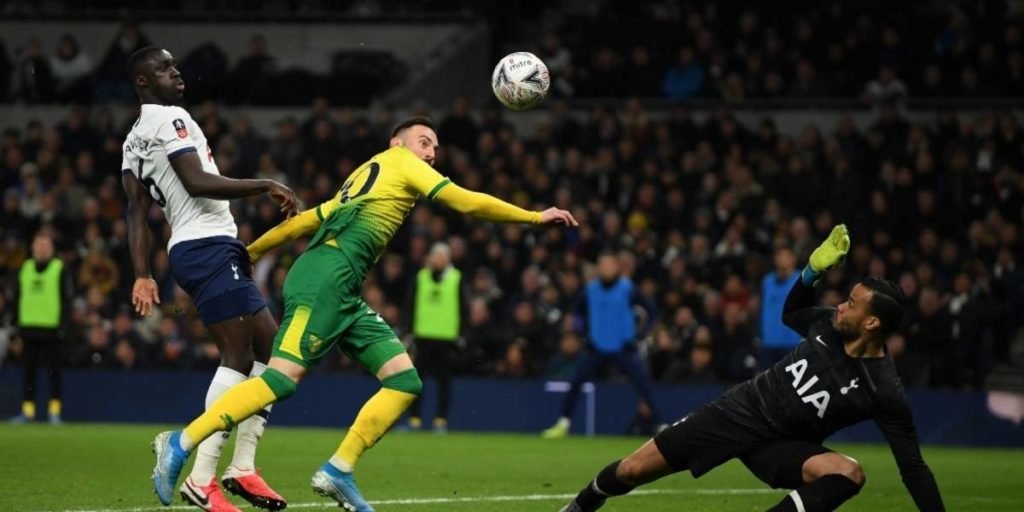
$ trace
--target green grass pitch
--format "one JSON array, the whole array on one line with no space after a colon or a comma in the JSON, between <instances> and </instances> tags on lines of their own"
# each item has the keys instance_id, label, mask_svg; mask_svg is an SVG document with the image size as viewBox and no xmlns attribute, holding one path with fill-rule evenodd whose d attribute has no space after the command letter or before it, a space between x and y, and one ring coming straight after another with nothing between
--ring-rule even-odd
<instances>
[{"instance_id":1,"label":"green grass pitch","mask_svg":"<svg viewBox=\"0 0 1024 512\"><path fill-rule=\"evenodd\" d=\"M548 441L524 435L392 433L365 456L356 473L364 493L380 512L407 511L556 511L605 464L637 448L644 439L604 437ZM149 477L153 462L148 443L164 427L79 424L56 427L41 424L26 426L0 425L0 512L169 510L160 506L151 491ZM927 447L924 454L936 475L949 510L1024 511L1024 451ZM768 489L747 473L740 463L732 462L696 481L687 474L675 475L643 488L643 493L613 500L603 511L765 511L785 493ZM315 468L333 452L341 437L342 430L274 428L271 424L260 447L257 459L267 480L291 502L290 510L339 510L311 493L307 482ZM885 445L837 445L832 447L861 460L869 480L862 493L841 510L873 512L915 510ZM174 510L189 510L176 503Z\"/></svg>"}]
</instances>

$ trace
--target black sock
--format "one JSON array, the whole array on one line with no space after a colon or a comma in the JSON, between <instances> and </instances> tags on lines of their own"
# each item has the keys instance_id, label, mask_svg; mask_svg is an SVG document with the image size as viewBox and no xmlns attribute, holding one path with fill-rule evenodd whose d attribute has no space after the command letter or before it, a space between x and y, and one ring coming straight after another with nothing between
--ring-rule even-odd
<instances>
[{"instance_id":1,"label":"black sock","mask_svg":"<svg viewBox=\"0 0 1024 512\"><path fill-rule=\"evenodd\" d=\"M862 487L843 475L831 474L822 477L793 491L774 507L768 510L771 512L828 512L832 511L857 494ZM796 505L798 499L801 506Z\"/></svg>"},{"instance_id":2,"label":"black sock","mask_svg":"<svg viewBox=\"0 0 1024 512\"><path fill-rule=\"evenodd\" d=\"M591 512L597 510L604 502L608 497L619 496L626 494L633 490L633 487L621 482L616 476L616 470L620 461L616 461L603 469L594 480L589 483L577 496L575 500L583 512Z\"/></svg>"}]
</instances>

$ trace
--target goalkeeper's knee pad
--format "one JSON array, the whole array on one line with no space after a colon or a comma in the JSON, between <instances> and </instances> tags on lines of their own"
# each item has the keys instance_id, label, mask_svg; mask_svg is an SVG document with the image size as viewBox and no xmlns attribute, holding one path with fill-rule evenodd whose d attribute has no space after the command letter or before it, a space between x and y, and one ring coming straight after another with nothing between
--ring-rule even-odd
<instances>
[{"instance_id":1,"label":"goalkeeper's knee pad","mask_svg":"<svg viewBox=\"0 0 1024 512\"><path fill-rule=\"evenodd\" d=\"M414 395L418 395L422 392L423 384L418 372L414 367L382 379L382 387Z\"/></svg>"}]
</instances>

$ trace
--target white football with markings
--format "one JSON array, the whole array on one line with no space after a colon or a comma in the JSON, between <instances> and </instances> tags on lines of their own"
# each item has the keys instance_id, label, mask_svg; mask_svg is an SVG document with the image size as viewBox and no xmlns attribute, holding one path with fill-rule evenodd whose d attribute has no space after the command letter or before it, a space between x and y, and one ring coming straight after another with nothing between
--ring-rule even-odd
<instances>
[{"instance_id":1,"label":"white football with markings","mask_svg":"<svg viewBox=\"0 0 1024 512\"><path fill-rule=\"evenodd\" d=\"M503 105L512 110L519 111L528 110L534 108L542 102L548 93L550 85L549 71L543 61L534 54L527 52L515 52L506 56L499 61L492 75L492 88L496 97Z\"/></svg>"}]
</instances>

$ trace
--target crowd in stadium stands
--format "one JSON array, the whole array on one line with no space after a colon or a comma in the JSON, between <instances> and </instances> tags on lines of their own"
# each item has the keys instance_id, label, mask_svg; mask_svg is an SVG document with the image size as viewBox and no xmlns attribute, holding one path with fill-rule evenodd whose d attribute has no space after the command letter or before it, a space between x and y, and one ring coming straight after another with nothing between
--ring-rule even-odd
<instances>
[{"instance_id":1,"label":"crowd in stadium stands","mask_svg":"<svg viewBox=\"0 0 1024 512\"><path fill-rule=\"evenodd\" d=\"M835 222L849 225L854 243L843 271L831 273L819 288L823 304L837 304L856 276L879 275L898 281L912 306L905 330L888 343L908 386L978 387L991 367L1009 357L1008 341L1024 320L1021 215L1024 204L1024 159L1021 127L1010 114L994 112L971 118L948 111L925 123L909 123L894 109L884 109L866 130L858 130L848 116L833 125L808 126L796 137L781 135L770 117L748 129L723 109L698 122L685 107L677 107L655 120L634 101L624 102L615 112L599 107L581 118L568 115L564 102L554 102L549 121L534 133L517 135L494 107L471 111L463 100L436 117L442 148L435 167L456 182L526 206L554 205L572 210L581 223L578 231L480 223L426 202L415 209L366 283L365 298L404 337L407 333L406 291L432 241L446 240L470 290L458 367L462 373L516 378L568 376L585 343L571 331L570 312L600 250L618 250L627 273L657 306L657 325L650 339L638 341L654 378L662 382L733 382L749 377L767 352L761 345L762 278L774 271L775 251L790 247L800 265ZM155 250L153 269L161 291L162 311L151 319L136 319L129 305L132 274L119 173L124 126L115 126L108 111L75 108L55 127L36 122L4 133L0 146L0 268L5 292L16 277L32 234L41 228L57 233L59 255L73 267L77 294L67 348L69 365L86 368L214 368L219 359L186 295L173 283L164 251ZM292 185L308 206L327 200L352 169L385 146L394 115L384 110L369 120L317 100L306 119L281 119L274 133L256 133L246 118L225 119L211 102L194 109L194 116L210 140L221 172L232 177L271 177ZM262 259L253 269L275 315L281 315L282 280L304 243L297 242ZM280 221L276 206L264 196L232 202L241 240L250 241ZM154 230L165 243L170 232L158 208L150 216ZM339 353L317 371L351 370L353 366ZM10 293L0 293L0 326L10 327ZM5 365L18 360L19 347L14 338Z\"/></svg>"},{"instance_id":2,"label":"crowd in stadium stands","mask_svg":"<svg viewBox=\"0 0 1024 512\"><path fill-rule=\"evenodd\" d=\"M677 2L658 2L641 9L630 3L607 3L592 16L564 17L535 50L550 66L556 93L578 97L662 96L675 99L701 97L730 99L773 98L861 97L870 101L898 101L904 98L1006 96L1019 96L1024 82L1024 34L1003 2L918 3L896 16L888 2L812 2L758 3L727 1L684 5Z\"/></svg>"},{"instance_id":3,"label":"crowd in stadium stands","mask_svg":"<svg viewBox=\"0 0 1024 512\"><path fill-rule=\"evenodd\" d=\"M570 329L574 302L600 250L618 250L627 273L657 306L657 326L651 338L637 342L654 378L663 382L734 382L748 377L779 351L764 344L763 312L770 272L788 273L790 247L799 266L835 222L850 225L854 243L848 263L820 286L823 303L836 304L856 276L879 275L898 281L912 306L905 329L888 343L908 386L980 387L989 369L1010 357L1009 343L1024 321L1024 276L1021 234L1024 182L1021 127L1009 113L987 113L973 118L948 111L925 123L909 123L899 105L904 98L1018 96L1024 88L1024 35L1003 1L964 2L956 6L923 4L893 18L888 2L824 2L756 5L736 2L647 2L640 8L624 3L568 3L545 13L546 2L523 0L515 4L548 36L527 38L552 71L554 97L780 98L855 97L878 104L874 124L860 131L847 116L834 125L807 126L796 138L779 134L771 118L746 128L724 109L699 122L679 105L655 120L636 101L618 100L615 109L596 108L580 120L554 100L549 122L534 134L516 134L495 109L472 110L463 100L438 117L442 148L436 167L459 183L526 206L555 205L573 210L582 225L578 231L481 224L426 203L416 208L367 283L365 299L404 336L408 326L406 289L432 241L447 240L471 290L458 364L463 373L509 377L568 377L586 342ZM66 346L69 365L86 368L214 368L220 359L186 296L175 286L164 251L153 254L163 304L159 316L139 320L128 305L132 274L119 173L124 127L104 108L73 107L56 127L36 122L4 133L0 146L0 362L17 363L21 347L11 332L11 289L33 233L43 228L57 234L60 256L73 267L78 297ZM266 104L274 60L265 40L254 35L247 56L230 63L212 42L179 59L189 87L195 117L212 143L221 172L232 177L272 177L294 186L308 206L329 198L351 169L384 147L394 116L386 110L368 120L318 99L306 119L283 119L272 133L257 133L246 118L225 119L210 100L242 104ZM54 48L0 46L0 102L83 104L135 101L123 71L129 53L150 43L142 25L124 23L104 55L85 55L69 34ZM359 14L403 11L411 2L293 2L210 0L210 9L338 10ZM254 270L274 313L280 316L282 279L303 244L297 243L263 259ZM249 242L279 221L277 210L265 197L233 202L240 238ZM490 21L496 42L515 41L521 29L477 11ZM0 1L0 13L33 14L34 2ZM318 371L351 370L353 365L339 354ZM151 223L164 242L170 234L161 214L154 209ZM163 2L140 2L138 8L174 9ZM439 1L436 9L458 10L460 2ZM79 3L55 1L48 8L74 9Z\"/></svg>"},{"instance_id":4,"label":"crowd in stadium stands","mask_svg":"<svg viewBox=\"0 0 1024 512\"><path fill-rule=\"evenodd\" d=\"M136 101L131 85L124 77L128 58L134 51L153 44L140 26L127 21L118 30L105 54L96 58L85 53L72 33L62 35L55 48L47 49L37 40L30 41L26 48L13 48L13 55L9 55L0 37L0 100L31 104L67 103L86 104L130 103ZM186 55L178 56L179 68L189 82L190 98L197 100L233 98L233 102L245 104L267 104L273 100L267 83L274 73L274 58L268 54L266 41L262 36L254 35L249 43L248 52L229 67L227 57L213 42L201 45Z\"/></svg>"},{"instance_id":5,"label":"crowd in stadium stands","mask_svg":"<svg viewBox=\"0 0 1024 512\"><path fill-rule=\"evenodd\" d=\"M549 35L528 38L512 50L530 49L544 59L552 73L554 96L583 98L662 97L671 99L710 98L737 100L756 98L859 98L872 103L899 103L908 98L1019 96L1024 87L1024 33L1003 2L966 2L958 6L923 3L893 18L887 2L843 2L837 1L805 3L699 2L683 7L676 2L652 2L638 9L634 4L608 2L582 15L541 15L542 6L528 1L518 7L537 16ZM123 79L124 62L132 51L149 43L143 30L128 22L119 31L105 56L84 56L72 36L63 38L56 48L42 48L37 42L7 51L0 41L0 97L31 103L59 101L134 101ZM233 63L213 41L178 57L194 101L210 99L242 104L266 104L273 101L272 79L279 71L265 40L254 35L248 54ZM502 24L520 18L491 19L496 39L505 35L527 37ZM334 11L326 6L295 2L295 12ZM338 3L337 9L368 9L372 15L375 2ZM458 2L441 2L433 8L458 11ZM376 7L401 12L402 2Z\"/></svg>"}]
</instances>

